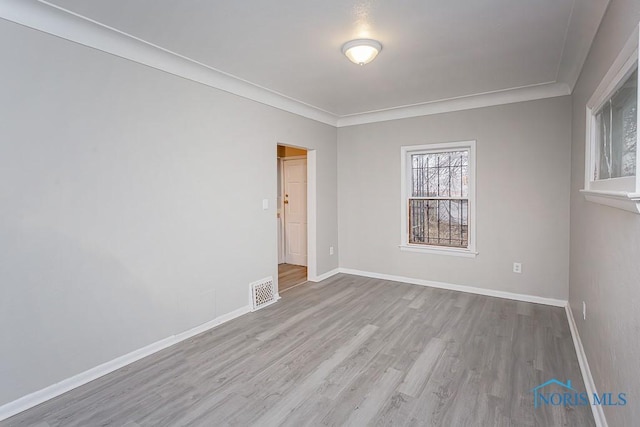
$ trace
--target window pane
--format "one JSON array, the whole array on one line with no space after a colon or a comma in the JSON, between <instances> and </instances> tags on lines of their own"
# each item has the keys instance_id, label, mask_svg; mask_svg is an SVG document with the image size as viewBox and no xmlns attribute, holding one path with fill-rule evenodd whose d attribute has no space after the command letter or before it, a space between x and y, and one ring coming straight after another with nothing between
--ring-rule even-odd
<instances>
[{"instance_id":1,"label":"window pane","mask_svg":"<svg viewBox=\"0 0 640 427\"><path fill-rule=\"evenodd\" d=\"M463 248L468 248L468 200L456 200L452 199L440 200L409 199L409 243L416 244L423 244Z\"/></svg>"},{"instance_id":2,"label":"window pane","mask_svg":"<svg viewBox=\"0 0 640 427\"><path fill-rule=\"evenodd\" d=\"M411 155L412 173L412 197L468 197L468 173L469 151L451 151L451 152L416 154Z\"/></svg>"},{"instance_id":3,"label":"window pane","mask_svg":"<svg viewBox=\"0 0 640 427\"><path fill-rule=\"evenodd\" d=\"M622 85L595 115L596 135L596 162L595 179L597 180L631 176L635 176L636 172L637 126L637 89L638 73L636 69L631 75L627 81Z\"/></svg>"}]
</instances>

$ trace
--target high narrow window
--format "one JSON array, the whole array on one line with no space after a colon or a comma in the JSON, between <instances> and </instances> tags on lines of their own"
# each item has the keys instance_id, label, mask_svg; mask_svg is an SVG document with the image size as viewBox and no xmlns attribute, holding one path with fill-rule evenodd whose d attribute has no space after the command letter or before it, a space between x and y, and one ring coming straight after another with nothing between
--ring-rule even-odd
<instances>
[{"instance_id":1,"label":"high narrow window","mask_svg":"<svg viewBox=\"0 0 640 427\"><path fill-rule=\"evenodd\" d=\"M588 102L586 108L585 185L582 191L587 200L640 214L640 159L637 154L638 144L638 43L640 31L637 27Z\"/></svg>"},{"instance_id":2,"label":"high narrow window","mask_svg":"<svg viewBox=\"0 0 640 427\"><path fill-rule=\"evenodd\" d=\"M402 232L401 249L460 255L475 255L475 224L473 220L474 202L475 141L402 147L403 184L402 211Z\"/></svg>"},{"instance_id":3,"label":"high narrow window","mask_svg":"<svg viewBox=\"0 0 640 427\"><path fill-rule=\"evenodd\" d=\"M594 176L594 180L601 180L636 176L637 126L637 105L638 73L637 68L594 115L595 123L595 142L596 156Z\"/></svg>"}]
</instances>

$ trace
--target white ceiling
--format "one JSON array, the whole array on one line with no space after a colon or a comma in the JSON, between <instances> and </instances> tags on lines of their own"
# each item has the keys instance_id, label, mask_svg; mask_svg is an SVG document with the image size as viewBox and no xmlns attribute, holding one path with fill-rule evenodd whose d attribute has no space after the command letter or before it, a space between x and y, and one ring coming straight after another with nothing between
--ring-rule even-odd
<instances>
[{"instance_id":1,"label":"white ceiling","mask_svg":"<svg viewBox=\"0 0 640 427\"><path fill-rule=\"evenodd\" d=\"M326 0L313 2L296 0L263 1L259 0L226 1L126 0L49 0L53 4L236 77L338 116L342 116L474 95L553 83L563 83L572 88L609 0L483 0L450 1L436 0ZM340 53L341 45L348 40L362 37L378 39L383 45L383 50L374 62L363 67L351 63Z\"/></svg>"}]
</instances>

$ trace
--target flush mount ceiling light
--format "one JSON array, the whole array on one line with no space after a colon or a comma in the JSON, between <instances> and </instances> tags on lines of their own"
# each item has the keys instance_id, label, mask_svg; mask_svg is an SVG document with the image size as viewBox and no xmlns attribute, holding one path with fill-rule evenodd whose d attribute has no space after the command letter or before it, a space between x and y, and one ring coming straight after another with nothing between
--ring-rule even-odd
<instances>
[{"instance_id":1,"label":"flush mount ceiling light","mask_svg":"<svg viewBox=\"0 0 640 427\"><path fill-rule=\"evenodd\" d=\"M342 53L350 60L354 63L360 65L364 65L374 60L383 47L378 41L370 39L356 39L358 40L353 40L346 43L342 46Z\"/></svg>"}]
</instances>

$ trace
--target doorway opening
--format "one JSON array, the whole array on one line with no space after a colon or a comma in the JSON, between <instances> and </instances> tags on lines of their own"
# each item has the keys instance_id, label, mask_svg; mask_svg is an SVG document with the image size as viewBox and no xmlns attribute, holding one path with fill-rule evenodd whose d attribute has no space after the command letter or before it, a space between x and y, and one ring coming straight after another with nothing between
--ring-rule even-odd
<instances>
[{"instance_id":1,"label":"doorway opening","mask_svg":"<svg viewBox=\"0 0 640 427\"><path fill-rule=\"evenodd\" d=\"M278 177L277 217L278 221L278 294L306 282L308 278L308 263L309 259L308 246L308 179L308 153L306 149L282 145L277 145Z\"/></svg>"}]
</instances>

